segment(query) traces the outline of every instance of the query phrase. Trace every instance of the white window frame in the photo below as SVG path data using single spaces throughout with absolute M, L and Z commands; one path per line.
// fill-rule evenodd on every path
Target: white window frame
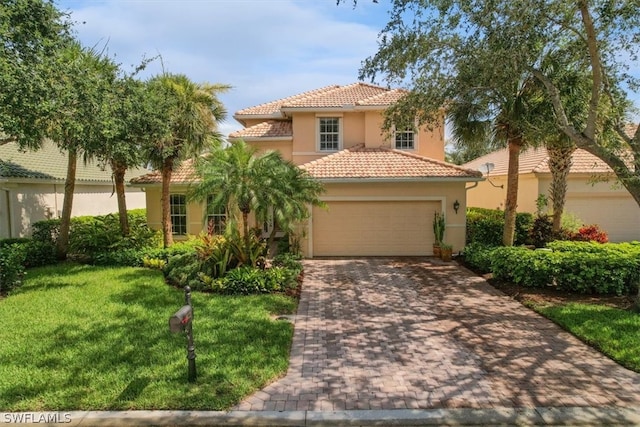
M 334 152 L 339 151 L 342 147 L 342 117 L 338 116 L 316 116 L 317 132 L 317 152 Z M 322 129 L 323 125 L 322 122 L 328 120 L 335 120 L 337 127 L 337 131 L 323 132 Z M 322 141 L 324 135 L 330 135 L 336 137 L 337 141 Z M 323 148 L 323 144 L 329 144 L 327 143 L 335 144 L 335 148 Z
M 400 131 L 396 130 L 394 133 L 394 139 L 393 143 L 394 145 L 394 149 L 406 151 L 411 151 L 416 150 L 417 146 L 417 132 L 410 130 Z M 410 140 L 412 146 L 402 146 Z M 411 138 L 406 138 L 405 140 L 404 136 L 409 136 L 410 134 Z
M 176 236 L 185 236 L 187 233 L 188 222 L 187 213 L 187 203 L 185 194 L 170 194 L 170 217 L 172 229 L 172 234 Z M 183 223 L 178 224 L 177 222 L 179 218 L 184 218 Z M 176 203 L 175 198 L 179 198 L 177 197 L 181 198 L 180 203 Z M 180 209 L 181 206 L 184 209 Z
M 208 232 L 209 228 L 210 221 L 213 221 L 213 234 L 224 234 L 226 226 L 227 218 L 226 207 L 216 207 L 212 206 L 212 203 L 214 196 L 212 195 L 207 196 L 205 208 L 206 218 L 205 228 Z

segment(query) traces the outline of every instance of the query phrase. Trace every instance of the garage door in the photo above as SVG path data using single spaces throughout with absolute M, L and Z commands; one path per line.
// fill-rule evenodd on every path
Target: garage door
M 568 195 L 565 205 L 565 212 L 569 212 L 574 214 L 586 224 L 595 224 L 599 225 L 601 229 L 607 232 L 610 241 L 615 242 L 640 240 L 640 209 L 631 196 L 627 197 L 611 197 L 593 198 L 579 197 Z
M 432 224 L 434 212 L 440 210 L 440 201 L 332 201 L 327 203 L 328 210 L 313 208 L 313 256 L 379 256 L 400 255 L 411 256 L 432 254 L 433 235 Z

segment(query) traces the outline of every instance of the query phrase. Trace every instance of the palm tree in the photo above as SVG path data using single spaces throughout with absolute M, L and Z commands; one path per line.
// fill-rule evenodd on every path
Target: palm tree
M 529 145 L 531 141 L 527 136 L 528 119 L 531 112 L 530 104 L 534 80 L 530 78 L 524 78 L 516 83 L 508 90 L 470 91 L 464 94 L 451 104 L 448 115 L 451 123 L 453 136 L 456 143 L 476 147 L 483 145 L 488 145 L 494 147 L 506 145 L 508 149 L 508 159 L 507 190 L 505 204 L 505 223 L 503 233 L 503 245 L 508 246 L 513 245 L 515 233 L 517 201 L 519 177 L 519 156 L 523 147 Z
M 224 207 L 231 216 L 236 212 L 240 214 L 242 233 L 246 252 L 250 251 L 249 216 L 253 211 L 258 221 L 264 221 L 271 211 L 280 226 L 288 230 L 292 229 L 294 223 L 307 217 L 309 205 L 323 205 L 318 197 L 323 190 L 322 185 L 292 163 L 284 160 L 278 152 L 270 151 L 259 155 L 255 147 L 250 146 L 240 139 L 224 149 L 217 149 L 197 160 L 196 169 L 201 180 L 189 190 L 189 199 L 203 201 L 212 196 L 211 202 L 213 206 Z M 229 226 L 233 227 L 234 221 L 228 221 Z
M 192 82 L 186 75 L 166 73 L 153 78 L 149 82 L 149 89 L 157 94 L 162 108 L 165 112 L 166 122 L 169 127 L 167 135 L 154 141 L 146 149 L 146 157 L 155 168 L 161 170 L 162 180 L 162 194 L 161 198 L 162 212 L 162 228 L 165 248 L 173 243 L 170 213 L 170 186 L 173 170 L 186 158 L 196 158 L 204 149 L 214 147 L 221 144 L 222 137 L 217 131 L 217 123 L 225 118 L 226 111 L 216 95 L 229 89 L 228 85 L 197 84 Z

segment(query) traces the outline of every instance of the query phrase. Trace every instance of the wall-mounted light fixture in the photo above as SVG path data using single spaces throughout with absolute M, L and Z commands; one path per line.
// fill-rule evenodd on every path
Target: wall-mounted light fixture
M 457 214 L 460 207 L 460 204 L 458 200 L 455 200 L 454 204 L 453 202 L 453 207 L 456 214 Z

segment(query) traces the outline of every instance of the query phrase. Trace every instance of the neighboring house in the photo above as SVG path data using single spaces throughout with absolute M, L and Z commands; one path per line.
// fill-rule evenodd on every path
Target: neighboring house
M 46 219 L 60 217 L 64 198 L 64 189 L 67 167 L 67 154 L 63 153 L 51 142 L 46 142 L 40 150 L 21 152 L 15 143 L 8 143 L 0 146 L 0 238 L 21 237 L 30 235 L 32 223 Z M 93 162 L 85 164 L 79 159 L 77 169 L 77 176 L 73 203 L 72 216 L 108 214 L 118 210 L 110 169 L 103 170 Z M 126 193 L 127 207 L 131 209 L 145 207 L 145 195 L 139 188 L 129 188 Z M 144 174 L 148 170 L 137 170 L 132 173 L 127 173 L 128 177 Z
M 396 130 L 388 139 L 382 130 L 383 111 L 398 100 L 406 92 L 360 83 L 343 86 L 329 86 L 238 111 L 233 117 L 246 128 L 230 135 L 230 141 L 242 139 L 262 150 L 276 150 L 325 184 L 326 192 L 322 197 L 328 209 L 314 207 L 302 236 L 302 249 L 306 257 L 340 256 L 431 255 L 434 239 L 432 223 L 435 212 L 445 212 L 447 225 L 445 239 L 457 251 L 461 250 L 465 242 L 466 184 L 483 179 L 480 173 L 444 162 L 444 125 L 431 130 L 423 128 L 416 132 Z M 205 205 L 187 204 L 184 194 L 189 184 L 194 180 L 192 162 L 187 162 L 173 174 L 171 193 L 172 219 L 175 235 L 196 234 L 204 230 L 207 219 L 219 213 L 207 211 Z M 160 174 L 156 172 L 131 181 L 136 186 L 145 186 L 149 224 L 160 229 Z M 266 224 L 266 232 L 273 225 Z
M 572 154 L 572 164 L 568 177 L 566 199 L 564 212 L 573 214 L 586 224 L 596 224 L 607 233 L 612 242 L 640 240 L 640 207 L 624 187 L 618 182 L 612 170 L 602 160 L 583 150 L 579 149 Z M 496 209 L 503 209 L 506 197 L 508 158 L 508 151 L 504 148 L 462 165 L 466 168 L 484 171 L 486 180 L 468 191 L 467 202 L 469 206 Z M 524 150 L 520 153 L 519 164 L 518 211 L 536 213 L 536 200 L 539 194 L 549 196 L 549 189 L 552 179 L 548 163 L 549 157 L 545 148 Z M 488 163 L 495 166 L 487 175 L 484 167 Z

